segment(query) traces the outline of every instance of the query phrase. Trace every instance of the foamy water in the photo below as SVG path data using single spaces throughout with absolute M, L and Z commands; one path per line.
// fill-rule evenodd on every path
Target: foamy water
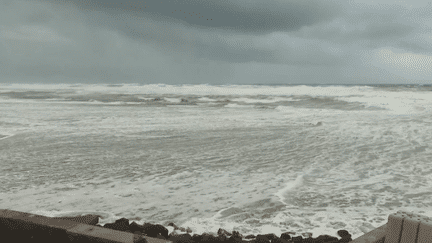
M 399 210 L 411 211 L 432 217 L 432 178 L 431 152 L 428 146 L 432 140 L 431 92 L 429 87 L 395 86 L 391 87 L 351 86 L 177 85 L 83 85 L 22 85 L 0 85 L 0 207 L 50 216 L 93 214 L 101 214 L 103 224 L 125 217 L 140 223 L 149 222 L 167 225 L 168 221 L 192 229 L 194 233 L 215 232 L 220 228 L 239 231 L 244 234 L 295 232 L 299 235 L 304 232 L 312 232 L 314 237 L 324 233 L 336 236 L 337 230 L 346 229 L 355 238 L 387 222 L 388 215 Z

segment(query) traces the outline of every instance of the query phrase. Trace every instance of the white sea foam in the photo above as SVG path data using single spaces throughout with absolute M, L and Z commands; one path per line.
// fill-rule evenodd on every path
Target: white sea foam
M 7 90 L 20 91 L 24 89 L 30 97 L 21 98 L 0 96 L 0 134 L 14 136 L 9 142 L 2 140 L 0 151 L 7 160 L 0 169 L 0 181 L 3 207 L 24 211 L 42 211 L 56 215 L 91 212 L 104 214 L 101 225 L 125 217 L 140 223 L 149 222 L 167 225 L 168 220 L 182 227 L 190 226 L 196 234 L 208 231 L 216 233 L 219 228 L 239 231 L 244 235 L 252 233 L 313 232 L 314 237 L 323 234 L 336 235 L 337 230 L 346 229 L 356 238 L 372 228 L 384 224 L 389 214 L 401 209 L 411 210 L 432 217 L 430 192 L 432 171 L 428 146 L 431 142 L 430 92 L 421 92 L 360 86 L 332 86 L 328 87 L 227 85 L 223 86 L 201 85 L 122 85 L 118 87 L 82 84 L 77 87 L 41 85 L 13 85 L 0 85 Z M 31 95 L 40 90 L 47 90 L 62 97 L 80 96 L 76 100 L 93 100 L 85 101 L 31 99 Z M 201 95 L 196 105 L 179 105 L 178 100 Z M 156 106 L 151 102 L 131 102 L 135 98 L 150 100 L 158 96 L 165 99 Z M 58 87 L 78 92 L 65 94 L 57 91 Z M 172 101 L 178 103 L 164 107 Z
M 286 184 L 284 188 L 281 189 L 274 194 L 275 195 L 280 198 L 280 201 L 286 205 L 288 204 L 284 201 L 287 200 L 289 201 L 290 200 L 285 197 L 287 194 L 287 193 L 295 189 L 300 187 L 304 184 L 304 180 L 303 175 L 298 175 L 295 181 L 291 181 Z

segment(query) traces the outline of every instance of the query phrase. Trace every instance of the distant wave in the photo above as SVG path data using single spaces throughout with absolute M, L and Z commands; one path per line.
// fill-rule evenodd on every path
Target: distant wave
M 0 140 L 2 140 L 13 136 L 15 135 L 8 135 L 0 134 Z

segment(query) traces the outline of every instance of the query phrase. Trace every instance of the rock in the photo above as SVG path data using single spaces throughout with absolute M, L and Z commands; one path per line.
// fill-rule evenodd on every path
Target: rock
M 179 230 L 182 232 L 186 232 L 186 229 L 183 227 L 179 227 Z
M 255 237 L 255 235 L 248 235 L 244 238 L 247 239 L 254 239 Z
M 203 238 L 202 235 L 194 234 L 191 239 L 195 242 L 201 242 Z
M 337 230 L 337 234 L 341 237 L 345 237 L 344 236 L 350 235 L 348 231 L 346 230 L 340 230 L 338 232 Z
M 276 238 L 278 239 L 271 240 L 271 243 L 289 243 L 289 241 L 281 238 Z
M 136 223 L 137 222 L 133 222 L 129 225 L 129 229 L 133 232 L 140 231 L 138 232 L 144 233 L 144 228 L 143 226 Z
M 191 229 L 188 227 L 187 226 L 186 232 L 190 234 L 191 233 L 193 232 L 192 229 Z
M 291 235 L 289 234 L 294 234 L 295 236 L 295 232 L 284 232 L 286 233 L 282 233 L 280 237 L 281 239 L 290 240 L 291 239 Z
M 115 230 L 123 231 L 125 232 L 129 230 L 129 220 L 125 218 L 121 218 L 121 219 L 116 220 L 113 225 L 115 228 Z
M 264 235 L 258 234 L 255 239 L 255 242 L 258 243 L 270 243 L 270 240 Z
M 352 241 L 352 238 L 350 237 L 348 238 L 342 238 L 337 242 L 340 243 L 347 243 Z
M 241 234 L 237 231 L 233 231 L 232 234 L 232 236 L 237 236 L 235 237 L 243 238 L 243 235 Z
M 352 241 L 351 235 L 350 234 L 347 236 L 342 237 L 339 241 L 339 243 L 347 243 Z
M 182 102 L 188 102 L 188 100 L 182 98 L 181 101 Z
M 233 235 L 224 229 L 220 228 L 219 229 L 217 233 L 219 235 L 223 235 L 229 236 Z
M 156 237 L 159 235 L 165 237 L 165 239 L 169 238 L 168 231 L 165 227 L 159 224 L 154 225 L 149 223 L 144 223 L 143 228 L 143 233 L 150 237 L 158 238 Z
M 242 238 L 243 238 L 241 234 L 237 231 L 233 231 L 232 235 L 229 239 L 229 242 L 242 242 Z
M 105 228 L 116 230 L 122 231 L 126 231 L 130 229 L 129 228 L 126 224 L 125 225 L 123 220 L 123 222 L 121 221 L 117 222 L 117 221 L 114 223 L 108 223 L 103 226 Z
M 196 242 L 217 242 L 218 238 L 214 236 L 207 233 L 203 233 L 202 236 L 201 241 L 199 241 L 193 240 Z
M 314 242 L 321 243 L 337 243 L 339 241 L 338 238 L 327 235 L 321 235 L 314 239 L 316 241 Z
M 180 239 L 176 241 L 173 242 L 176 243 L 194 243 L 196 242 L 190 239 Z
M 280 238 L 275 235 L 276 234 L 271 233 L 269 234 L 268 234 L 263 235 L 267 237 L 267 239 L 272 240 Z
M 114 229 L 114 224 L 112 223 L 107 223 L 102 227 L 110 229 Z
M 227 236 L 225 235 L 219 235 L 218 237 L 217 235 L 218 242 L 228 242 L 229 240 Z
M 351 234 L 347 233 L 349 232 L 345 230 L 339 230 L 337 233 L 342 239 L 339 240 L 339 243 L 346 243 L 352 241 Z
M 293 243 L 302 243 L 303 239 L 302 236 L 298 236 L 296 237 L 292 237 L 292 239 Z

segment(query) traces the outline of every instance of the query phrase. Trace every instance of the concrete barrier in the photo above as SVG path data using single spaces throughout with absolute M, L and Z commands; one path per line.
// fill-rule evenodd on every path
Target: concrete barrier
M 385 224 L 381 226 L 359 237 L 350 242 L 351 243 L 384 243 L 386 232 L 387 224 Z
M 389 227 L 386 233 L 386 238 L 385 243 L 427 243 L 432 242 L 432 221 L 429 217 L 425 216 L 402 211 L 398 211 L 397 213 L 390 214 L 388 222 Z
M 350 242 L 352 243 L 432 243 L 432 221 L 429 217 L 415 214 L 409 212 L 399 211 L 389 215 L 387 224 L 384 225 Z
M 1 238 L 9 240 L 6 242 L 42 242 L 46 243 L 51 242 L 55 243 L 64 242 L 93 242 L 116 243 L 135 243 L 139 242 L 158 243 L 171 243 L 171 241 L 148 237 L 139 237 L 135 234 L 109 229 L 87 224 L 80 222 L 89 222 L 94 223 L 94 218 L 88 217 L 82 217 L 75 220 L 64 219 L 65 217 L 54 218 L 17 211 L 2 209 L 0 212 L 0 242 L 5 242 Z
M 85 216 L 67 217 L 52 217 L 55 219 L 60 219 L 69 220 L 81 223 L 83 224 L 94 225 L 98 224 L 100 216 L 94 215 L 85 215 Z

